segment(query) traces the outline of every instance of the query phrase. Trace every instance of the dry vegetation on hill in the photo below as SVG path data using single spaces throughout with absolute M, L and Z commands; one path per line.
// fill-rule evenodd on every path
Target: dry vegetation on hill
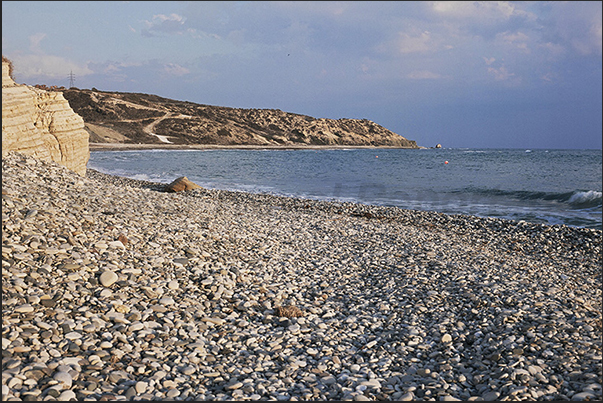
M 108 92 L 72 88 L 63 92 L 74 111 L 84 118 L 93 142 L 112 142 L 115 138 L 107 138 L 100 133 L 99 128 L 110 129 L 125 136 L 124 143 L 135 143 L 152 144 L 168 141 L 175 144 L 257 145 L 283 146 L 310 145 L 383 146 L 406 148 L 417 148 L 416 142 L 405 138 L 367 119 L 319 119 L 308 116 L 271 109 L 244 109 L 214 106 L 174 100 L 148 94 Z

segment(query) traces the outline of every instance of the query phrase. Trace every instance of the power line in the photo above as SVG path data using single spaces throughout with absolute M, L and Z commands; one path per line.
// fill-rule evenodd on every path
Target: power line
M 70 83 L 69 88 L 73 88 L 75 79 L 75 76 L 73 72 L 71 71 L 69 75 Z

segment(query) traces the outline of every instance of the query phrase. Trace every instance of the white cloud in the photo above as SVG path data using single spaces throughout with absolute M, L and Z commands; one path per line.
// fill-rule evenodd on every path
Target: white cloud
M 444 77 L 438 73 L 434 73 L 430 71 L 424 70 L 418 70 L 410 73 L 406 76 L 407 78 L 416 80 L 431 79 L 439 79 Z
M 404 53 L 409 53 L 426 52 L 431 49 L 431 35 L 429 31 L 425 31 L 417 35 L 410 35 L 406 33 L 399 33 L 399 37 L 397 45 L 399 52 Z
M 501 66 L 500 68 L 488 67 L 488 72 L 493 75 L 495 80 L 500 81 L 502 81 L 507 80 L 516 75 L 514 73 L 510 73 L 505 66 Z
M 514 42 L 525 42 L 529 39 L 527 35 L 521 32 L 513 33 L 505 32 L 501 34 L 500 34 L 503 40 L 509 42 L 513 43 Z
M 209 34 L 202 31 L 200 31 L 194 28 L 187 28 L 186 31 L 192 38 L 197 39 L 209 39 L 220 40 L 222 39 L 219 35 L 210 33 Z
M 282 9 L 304 17 L 320 18 L 321 16 L 325 16 L 329 17 L 333 16 L 337 17 L 345 14 L 349 9 L 355 7 L 353 2 L 314 1 L 277 1 L 272 3 L 273 7 Z
M 548 53 L 549 58 L 554 59 L 562 55 L 566 52 L 566 50 L 563 45 L 553 43 L 551 42 L 545 42 L 547 43 L 540 44 L 539 47 L 546 50 Z
M 15 67 L 15 75 L 20 78 L 29 79 L 27 78 L 48 79 L 67 79 L 68 75 L 72 72 L 78 77 L 84 76 L 94 73 L 86 66 L 82 66 L 58 56 L 46 55 L 17 55 L 10 57 Z
M 582 55 L 589 55 L 594 53 L 601 54 L 602 52 L 602 26 L 600 22 L 592 25 L 589 30 L 584 36 L 577 38 L 573 38 L 571 42 L 572 46 Z
M 552 2 L 550 12 L 548 18 L 547 32 L 548 37 L 554 38 L 556 44 L 562 45 L 567 51 L 573 51 L 582 56 L 593 55 L 601 55 L 602 51 L 602 11 L 601 2 Z
M 490 75 L 493 76 L 496 81 L 508 81 L 516 75 L 510 72 L 507 67 L 503 65 L 499 62 L 493 57 L 489 58 L 483 57 L 484 62 L 488 66 L 487 70 Z M 495 64 L 501 66 L 496 68 Z M 515 80 L 518 81 L 518 79 Z
M 493 57 L 489 58 L 483 57 L 483 59 L 487 65 L 490 65 L 496 61 L 497 60 Z
M 112 74 L 121 73 L 123 69 L 134 67 L 138 67 L 142 65 L 142 63 L 136 62 L 107 62 L 100 70 L 101 70 L 105 73 L 110 75 Z
M 181 34 L 185 31 L 183 27 L 186 20 L 187 19 L 177 14 L 173 13 L 169 15 L 159 14 L 153 16 L 151 21 L 146 20 L 145 24 L 147 28 L 141 31 L 141 34 L 145 36 L 152 36 L 156 33 Z
M 155 15 L 153 16 L 153 20 L 158 21 L 161 23 L 165 23 L 166 21 L 170 23 L 183 24 L 185 20 L 185 18 L 177 14 L 173 13 L 168 16 L 161 14 Z
M 523 30 L 532 27 L 539 27 L 540 24 L 536 15 L 526 10 L 530 6 L 520 2 L 516 3 L 501 1 L 458 1 L 450 2 L 434 2 L 430 3 L 431 14 L 439 21 L 442 27 L 447 27 L 451 39 L 456 39 L 464 43 L 473 41 L 477 38 L 483 38 L 487 40 L 492 40 L 501 32 L 517 30 L 520 26 Z
M 515 7 L 508 2 L 502 1 L 435 1 L 430 4 L 433 10 L 443 15 L 450 17 L 466 19 L 507 19 L 515 13 Z
M 182 76 L 190 73 L 190 70 L 177 64 L 173 63 L 169 63 L 165 65 L 164 66 L 164 71 L 168 74 L 174 76 Z
M 526 53 L 530 52 L 527 42 L 531 39 L 527 35 L 519 31 L 515 33 L 505 32 L 497 34 L 497 38 L 507 45 L 510 45 Z

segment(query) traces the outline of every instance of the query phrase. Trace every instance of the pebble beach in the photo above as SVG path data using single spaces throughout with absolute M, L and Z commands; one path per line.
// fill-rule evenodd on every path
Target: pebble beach
M 11 152 L 2 158 L 2 401 L 78 400 L 82 401 L 135 400 L 180 400 L 437 401 L 602 400 L 602 295 L 601 230 L 355 204 L 206 189 L 167 194 L 165 185 L 108 175 L 89 169 L 85 178 L 61 166 Z

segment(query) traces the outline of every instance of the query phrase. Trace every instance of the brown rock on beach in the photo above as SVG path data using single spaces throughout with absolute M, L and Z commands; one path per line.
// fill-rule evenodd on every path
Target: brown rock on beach
M 122 242 L 123 245 L 127 245 L 129 241 L 128 239 L 124 234 L 120 234 L 118 238 L 118 240 Z
M 177 192 L 184 191 L 201 188 L 202 187 L 198 185 L 189 180 L 187 177 L 183 176 L 176 179 L 173 182 L 166 186 L 166 192 Z

